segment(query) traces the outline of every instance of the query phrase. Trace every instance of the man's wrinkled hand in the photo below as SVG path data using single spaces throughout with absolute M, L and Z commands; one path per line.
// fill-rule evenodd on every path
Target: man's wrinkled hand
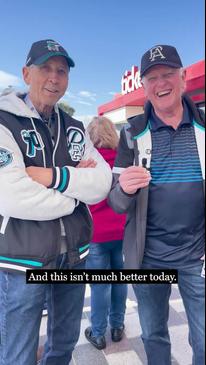
M 50 186 L 52 182 L 53 175 L 52 168 L 46 168 L 42 167 L 30 166 L 31 167 L 27 167 L 26 170 L 27 173 L 32 179 L 40 184 L 44 185 L 46 187 Z
M 92 168 L 96 167 L 97 163 L 96 161 L 90 158 L 91 159 L 85 160 L 81 160 L 77 166 L 75 167 L 80 168 Z
M 132 194 L 136 193 L 138 189 L 148 186 L 151 179 L 151 176 L 148 170 L 143 167 L 139 166 L 131 166 L 127 168 L 120 174 L 119 181 L 121 187 L 124 192 L 128 194 Z

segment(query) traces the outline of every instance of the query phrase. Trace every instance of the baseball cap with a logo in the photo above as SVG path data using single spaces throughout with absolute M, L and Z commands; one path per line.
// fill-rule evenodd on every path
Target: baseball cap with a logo
M 35 65 L 39 65 L 44 63 L 45 62 L 51 57 L 57 56 L 61 56 L 65 57 L 68 63 L 69 67 L 74 67 L 75 65 L 74 61 L 70 58 L 67 52 L 59 43 L 55 41 L 50 39 L 45 39 L 47 40 L 41 40 L 33 43 L 30 50 L 26 60 L 26 66 L 29 66 L 33 64 Z
M 142 56 L 141 63 L 141 72 L 140 70 L 141 77 L 152 67 L 155 65 L 164 65 L 176 68 L 180 68 L 183 67 L 182 62 L 178 53 L 175 47 L 168 45 L 156 45 L 150 49 Z

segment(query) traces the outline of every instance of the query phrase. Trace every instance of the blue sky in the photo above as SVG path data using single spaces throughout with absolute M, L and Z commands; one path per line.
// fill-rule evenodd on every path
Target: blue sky
M 12 85 L 19 89 L 23 88 L 23 82 L 21 76 L 21 70 L 32 42 L 42 39 L 51 38 L 56 40 L 63 45 L 74 60 L 76 65 L 71 71 L 69 88 L 65 99 L 76 111 L 74 115 L 86 121 L 96 114 L 98 106 L 112 100 L 114 93 L 121 92 L 121 78 L 125 71 L 131 69 L 132 65 L 139 66 L 142 54 L 148 49 L 157 44 L 170 44 L 176 46 L 181 56 L 184 65 L 187 66 L 204 58 L 204 0 L 72 0 L 0 0 L 1 17 L 0 26 L 0 45 L 1 49 L 0 66 L 0 90 L 7 86 Z

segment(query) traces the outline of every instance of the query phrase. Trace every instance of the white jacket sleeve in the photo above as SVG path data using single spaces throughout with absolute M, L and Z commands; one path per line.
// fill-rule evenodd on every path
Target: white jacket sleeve
M 79 168 L 68 166 L 61 168 L 55 168 L 54 170 L 55 178 L 54 176 L 52 187 L 59 190 L 64 195 L 74 198 L 87 204 L 95 204 L 101 201 L 106 198 L 110 190 L 112 182 L 112 174 L 111 169 L 109 165 L 94 147 L 91 141 L 87 132 L 86 131 L 86 136 L 85 151 L 84 155 L 83 160 L 87 160 L 91 158 L 97 162 L 96 168 Z
M 44 186 L 34 181 L 27 175 L 21 151 L 12 134 L 8 129 L 1 125 L 0 126 L 0 215 L 9 217 L 13 217 L 21 219 L 36 220 L 52 220 L 72 213 L 75 207 L 75 199 L 62 195 L 59 191 L 45 188 Z M 6 162 L 5 160 L 6 156 L 10 156 Z

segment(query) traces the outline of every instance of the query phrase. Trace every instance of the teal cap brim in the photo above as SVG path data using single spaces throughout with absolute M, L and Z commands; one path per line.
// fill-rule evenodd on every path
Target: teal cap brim
M 61 56 L 65 57 L 68 63 L 69 67 L 74 67 L 75 65 L 74 61 L 68 56 L 61 52 L 49 52 L 49 53 L 43 56 L 38 58 L 38 59 L 33 62 L 34 65 L 40 65 L 44 63 L 50 58 L 56 56 Z

